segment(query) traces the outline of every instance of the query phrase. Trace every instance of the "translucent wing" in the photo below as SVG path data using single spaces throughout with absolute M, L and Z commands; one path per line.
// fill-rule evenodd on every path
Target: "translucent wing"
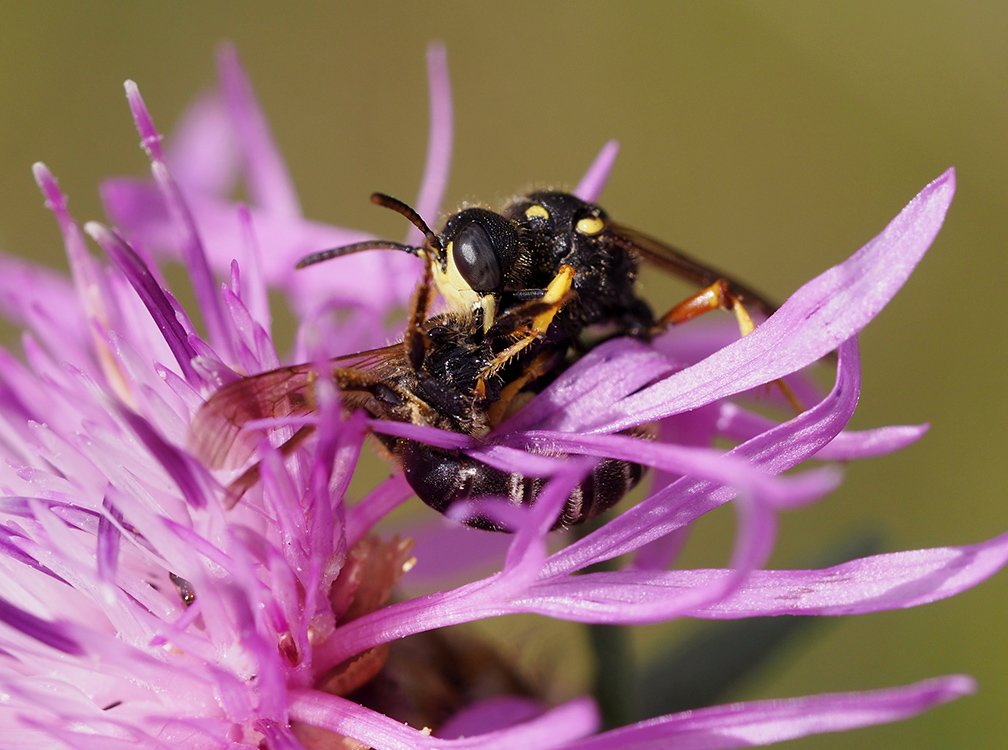
M 637 253 L 642 259 L 686 280 L 694 282 L 701 287 L 705 287 L 719 280 L 726 281 L 731 292 L 750 308 L 755 308 L 767 315 L 772 314 L 778 306 L 763 295 L 742 284 L 732 277 L 715 268 L 695 260 L 680 250 L 633 229 L 622 225 L 609 223 L 611 239 L 626 248 Z
M 318 364 L 307 363 L 284 367 L 243 378 L 223 386 L 206 401 L 196 413 L 190 427 L 188 448 L 211 469 L 234 468 L 244 465 L 253 454 L 262 434 L 245 428 L 248 423 L 257 420 L 310 414 L 314 409 L 314 383 L 320 376 Z M 320 373 L 334 377 L 345 399 L 352 394 L 353 387 L 340 378 L 341 373 L 374 373 L 377 377 L 383 369 L 401 366 L 405 361 L 402 344 L 398 343 L 389 346 L 329 360 L 330 373 Z

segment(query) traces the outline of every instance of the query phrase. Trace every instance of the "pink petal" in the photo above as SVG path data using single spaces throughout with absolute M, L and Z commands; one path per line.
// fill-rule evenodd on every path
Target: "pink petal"
M 127 80 L 124 85 L 128 104 L 141 140 L 141 147 L 151 160 L 161 161 L 164 157 L 161 145 L 162 137 L 155 127 L 149 112 L 141 96 L 136 83 L 131 80 Z
M 99 224 L 90 222 L 84 228 L 105 251 L 128 279 L 143 302 L 178 362 L 180 369 L 190 384 L 201 384 L 202 378 L 193 367 L 192 362 L 197 355 L 184 328 L 176 316 L 173 308 L 164 291 L 158 284 L 144 262 L 121 237 Z
M 598 722 L 597 712 L 589 701 L 582 699 L 568 702 L 546 712 L 537 718 L 508 728 L 458 739 L 444 739 L 432 737 L 394 720 L 339 697 L 314 691 L 291 690 L 290 715 L 291 719 L 357 739 L 365 744 L 404 750 L 430 748 L 449 750 L 468 748 L 483 750 L 512 750 L 516 748 L 535 750 L 560 747 L 593 731 Z
M 208 93 L 200 96 L 191 104 L 173 130 L 166 150 L 165 159 L 179 184 L 188 194 L 203 193 L 222 196 L 229 194 L 237 178 L 239 153 L 228 113 L 218 93 Z
M 419 262 L 404 254 L 373 252 L 354 255 L 326 265 L 295 272 L 295 263 L 306 255 L 323 248 L 342 245 L 369 238 L 363 233 L 255 209 L 242 209 L 226 201 L 208 196 L 193 196 L 189 205 L 212 267 L 224 270 L 245 244 L 248 221 L 241 212 L 251 216 L 258 244 L 267 251 L 262 254 L 262 276 L 269 285 L 283 287 L 300 316 L 310 315 L 322 305 L 335 303 L 369 311 L 369 318 L 380 320 L 389 304 L 405 304 L 414 288 Z M 157 189 L 145 182 L 121 178 L 103 182 L 101 192 L 106 211 L 135 241 L 152 251 L 175 257 L 179 255 L 177 229 L 171 220 Z M 375 296 L 374 289 L 383 289 L 383 295 Z M 387 339 L 373 344 L 387 343 Z
M 685 477 L 628 510 L 599 529 L 572 543 L 552 556 L 544 568 L 544 577 L 552 577 L 630 552 L 654 540 L 683 528 L 700 516 L 730 500 L 734 494 L 733 490 L 710 482 Z M 849 420 L 857 403 L 860 386 L 860 373 L 857 343 L 852 340 L 841 346 L 836 385 L 831 392 L 818 404 L 797 417 L 764 433 L 732 449 L 728 454 L 747 459 L 772 475 L 790 469 L 812 456 L 839 433 Z
M 619 431 L 697 407 L 755 387 L 794 372 L 814 362 L 857 333 L 874 318 L 902 286 L 933 240 L 942 224 L 955 190 L 955 171 L 951 169 L 924 188 L 880 234 L 851 257 L 802 286 L 774 314 L 752 332 L 700 362 L 618 402 L 594 420 L 593 431 Z M 568 429 L 562 423 L 556 429 Z
M 843 731 L 906 719 L 941 704 L 974 692 L 975 686 L 970 677 L 950 676 L 919 682 L 908 686 L 867 692 L 839 693 L 788 699 L 733 704 L 689 711 L 649 720 L 572 743 L 568 750 L 608 750 L 615 747 L 625 750 L 648 750 L 659 747 L 687 748 L 691 750 L 715 750 L 771 744 L 809 735 Z
M 462 710 L 439 727 L 437 736 L 446 739 L 455 739 L 503 729 L 535 718 L 544 711 L 540 703 L 529 698 L 516 696 L 500 696 L 485 700 Z
M 712 604 L 702 605 L 688 613 L 692 616 L 714 619 L 727 619 L 781 615 L 839 616 L 913 607 L 953 596 L 986 580 L 1008 563 L 1008 534 L 972 547 L 931 549 L 874 556 L 819 570 L 754 570 L 734 592 Z M 633 623 L 657 621 L 688 612 L 679 602 L 720 583 L 729 584 L 737 573 L 737 566 L 725 569 L 658 571 L 631 570 L 582 574 L 539 583 L 515 604 L 518 609 L 566 619 L 608 623 Z
M 47 646 L 70 655 L 81 656 L 84 652 L 80 644 L 71 636 L 67 630 L 57 623 L 46 621 L 0 598 L 0 621 L 9 627 L 14 629 Z
M 453 135 L 453 118 L 451 88 L 444 45 L 432 43 L 427 52 L 429 99 L 429 126 L 426 163 L 415 209 L 428 223 L 434 222 L 442 206 L 450 172 Z M 423 237 L 417 228 L 411 227 L 406 238 L 406 243 L 416 245 L 422 243 Z
M 405 502 L 413 496 L 413 492 L 400 472 L 377 486 L 347 512 L 346 529 L 347 543 L 351 547 L 371 530 L 371 528 L 395 508 Z
M 293 217 L 300 216 L 301 210 L 294 186 L 279 150 L 273 140 L 268 123 L 257 101 L 250 82 L 233 47 L 225 44 L 218 54 L 218 70 L 221 92 L 230 115 L 232 127 L 237 136 L 244 161 L 248 186 L 254 204 L 270 213 Z
M 748 461 L 714 449 L 655 442 L 623 435 L 578 435 L 549 431 L 529 431 L 514 437 L 515 442 L 520 440 L 526 450 L 540 450 L 563 454 L 569 453 L 621 459 L 681 474 L 710 479 L 739 489 L 743 488 L 757 492 L 769 501 L 781 504 L 791 505 L 820 497 L 837 486 L 836 474 L 806 473 L 797 484 L 787 480 L 776 479 Z
M 843 431 L 816 454 L 816 458 L 824 460 L 854 460 L 885 455 L 900 450 L 917 441 L 928 431 L 928 424 L 891 426 L 860 431 Z M 717 426 L 721 434 L 733 440 L 746 440 L 772 427 L 775 422 L 731 403 L 724 403 Z
M 821 570 L 756 571 L 739 590 L 725 600 L 697 612 L 700 617 L 729 618 L 788 614 L 831 616 L 857 614 L 918 606 L 950 597 L 979 584 L 1005 566 L 1008 561 L 1008 533 L 983 543 L 970 546 L 938 548 L 883 554 L 859 559 Z M 701 584 L 709 578 L 725 575 L 725 571 L 673 571 L 665 580 L 674 590 L 681 585 Z M 685 584 L 685 578 L 692 578 L 692 584 Z
M 493 434 L 503 436 L 531 429 L 562 429 L 562 425 L 589 424 L 604 406 L 619 401 L 657 379 L 674 371 L 674 364 L 657 351 L 641 342 L 625 338 L 611 341 L 594 348 L 576 362 L 556 381 L 550 385 L 524 408 L 498 426 Z M 576 428 L 567 431 L 577 432 Z
M 596 202 L 603 191 L 619 151 L 619 143 L 614 139 L 606 143 L 573 192 L 577 197 L 589 202 Z
M 178 235 L 177 243 L 182 247 L 182 259 L 186 267 L 198 305 L 208 331 L 207 340 L 219 350 L 225 357 L 230 356 L 233 360 L 233 346 L 222 303 L 217 293 L 217 287 L 206 254 L 204 245 L 192 213 L 176 183 L 171 176 L 164 162 L 153 161 L 151 165 L 152 175 L 161 192 Z

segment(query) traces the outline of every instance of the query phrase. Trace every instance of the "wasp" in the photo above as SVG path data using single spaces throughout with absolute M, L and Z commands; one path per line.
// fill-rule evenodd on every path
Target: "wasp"
M 259 436 L 244 427 L 254 420 L 309 414 L 315 409 L 314 385 L 321 376 L 335 381 L 346 409 L 362 409 L 376 419 L 410 422 L 483 438 L 601 340 L 622 335 L 648 340 L 670 327 L 717 308 L 734 311 L 743 335 L 754 327 L 748 309 L 770 313 L 775 307 L 758 293 L 674 248 L 611 220 L 601 207 L 564 192 L 543 191 L 523 195 L 498 212 L 471 206 L 451 215 L 436 234 L 407 203 L 377 192 L 371 201 L 401 214 L 424 234 L 419 246 L 374 239 L 312 254 L 299 262 L 298 268 L 365 250 L 388 249 L 409 253 L 423 261 L 424 272 L 412 300 L 402 341 L 385 347 L 332 359 L 321 372 L 316 364 L 293 365 L 244 378 L 221 387 L 196 413 L 191 434 L 193 451 L 212 468 L 239 468 L 252 458 Z M 443 513 L 457 500 L 500 495 L 521 506 L 534 503 L 546 480 L 500 471 L 462 453 L 379 433 L 376 438 L 395 457 L 414 492 L 429 506 Z M 603 458 L 572 492 L 555 527 L 562 528 L 590 519 L 615 504 L 641 479 L 643 467 L 625 461 Z M 658 317 L 636 289 L 641 261 L 650 262 L 699 286 L 700 290 Z M 252 465 L 232 486 L 236 498 L 257 480 L 257 467 Z M 290 451 L 312 428 L 301 427 L 283 448 Z M 466 521 L 472 526 L 502 530 L 488 519 L 476 517 Z M 430 314 L 435 292 L 444 299 L 444 312 Z

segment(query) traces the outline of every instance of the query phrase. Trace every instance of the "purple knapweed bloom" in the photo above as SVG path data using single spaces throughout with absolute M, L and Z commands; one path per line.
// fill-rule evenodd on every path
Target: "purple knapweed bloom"
M 951 170 L 932 182 L 873 240 L 843 263 L 805 284 L 751 334 L 741 339 L 716 328 L 686 325 L 651 345 L 622 339 L 598 346 L 485 440 L 343 413 L 334 388 L 318 386 L 314 436 L 287 457 L 274 446 L 296 424 L 277 421 L 258 448 L 259 480 L 233 508 L 225 489 L 233 475 L 211 472 L 187 450 L 192 415 L 217 388 L 239 376 L 384 344 L 388 308 L 405 303 L 418 275 L 416 260 L 392 253 L 360 254 L 311 272 L 293 273 L 294 262 L 309 251 L 362 239 L 364 234 L 307 221 L 236 56 L 222 53 L 219 89 L 198 101 L 166 148 L 136 88 L 127 83 L 129 104 L 151 163 L 152 181 L 115 180 L 102 187 L 113 228 L 92 222 L 79 229 L 50 170 L 36 164 L 36 179 L 63 235 L 72 278 L 10 257 L 0 257 L 0 306 L 23 330 L 20 356 L 0 351 L 0 744 L 5 748 L 269 748 L 549 748 L 740 747 L 903 719 L 973 690 L 969 677 L 951 676 L 891 689 L 712 707 L 658 717 L 600 735 L 596 705 L 587 697 L 548 707 L 513 674 L 505 660 L 482 654 L 472 684 L 436 710 L 423 710 L 410 691 L 430 697 L 441 671 L 484 647 L 452 641 L 441 627 L 520 611 L 587 623 L 630 624 L 689 617 L 723 619 L 771 615 L 844 615 L 915 606 L 953 595 L 988 577 L 1007 562 L 1008 535 L 975 545 L 875 555 L 823 569 L 763 570 L 774 540 L 777 512 L 821 498 L 838 480 L 831 468 L 780 476 L 807 459 L 853 459 L 895 450 L 922 435 L 922 426 L 845 433 L 860 387 L 856 335 L 900 288 L 941 227 L 955 187 Z M 409 538 L 376 536 L 374 526 L 411 495 L 399 473 L 379 484 L 354 505 L 344 500 L 367 430 L 389 432 L 463 451 L 498 467 L 551 478 L 535 506 L 507 516 L 517 533 L 495 536 L 449 523 L 436 543 L 451 545 L 454 575 L 467 557 L 466 539 L 501 553 L 497 573 L 393 603 L 392 589 L 413 567 L 438 562 L 434 545 L 412 551 Z M 570 490 L 600 455 L 653 466 L 651 495 L 579 539 L 549 551 L 546 536 Z M 430 54 L 432 113 L 427 168 L 416 206 L 422 216 L 436 217 L 444 191 L 451 139 L 450 102 L 444 53 Z M 724 569 L 669 569 L 684 532 L 696 518 L 731 501 L 740 519 L 733 556 Z M 784 378 L 809 409 L 778 423 L 749 410 L 748 395 Z M 293 353 L 281 358 L 274 345 L 267 294 L 284 292 L 301 323 Z M 158 265 L 163 260 L 182 262 L 191 280 L 201 328 L 172 295 Z M 821 395 L 796 372 L 837 349 L 835 386 Z M 588 200 L 598 195 L 617 150 L 609 144 L 576 190 Z M 620 432 L 660 421 L 660 438 L 650 443 Z M 373 688 L 389 674 L 401 690 L 394 702 Z M 626 554 L 630 562 L 617 570 L 581 572 Z M 238 176 L 250 200 L 245 206 L 227 200 Z M 422 653 L 395 653 L 390 644 L 422 643 Z M 709 447 L 715 436 L 736 446 L 726 452 Z M 85 246 L 85 231 L 103 252 L 100 260 Z

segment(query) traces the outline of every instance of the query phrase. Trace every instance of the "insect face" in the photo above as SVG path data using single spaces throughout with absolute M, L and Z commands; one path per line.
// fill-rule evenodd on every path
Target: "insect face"
M 440 237 L 441 252 L 432 254 L 430 261 L 433 280 L 438 290 L 452 309 L 461 312 L 480 311 L 484 330 L 488 330 L 494 322 L 499 295 L 505 286 L 513 283 L 512 272 L 519 253 L 519 237 L 516 225 L 498 213 L 471 207 L 455 215 L 448 221 Z

